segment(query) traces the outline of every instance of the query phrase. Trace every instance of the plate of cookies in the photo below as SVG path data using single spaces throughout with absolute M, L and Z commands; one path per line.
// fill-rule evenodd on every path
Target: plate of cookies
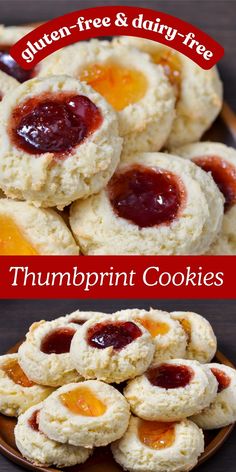
M 223 85 L 216 67 L 206 71 L 178 52 L 161 44 L 140 38 L 122 37 L 77 43 L 55 52 L 39 63 L 33 71 L 22 71 L 9 54 L 9 47 L 33 27 L 2 27 L 0 29 L 0 190 L 0 255 L 37 255 L 42 254 L 75 255 L 129 254 L 133 255 L 236 254 L 235 224 L 236 218 L 236 152 L 235 148 L 236 120 L 234 114 L 223 102 Z
M 167 312 L 151 308 L 150 310 L 128 309 L 109 314 L 94 312 L 77 311 L 50 321 L 41 320 L 31 325 L 25 339 L 0 358 L 0 450 L 11 460 L 28 469 L 55 472 L 61 470 L 73 472 L 90 470 L 94 472 L 126 470 L 132 472 L 177 472 L 181 470 L 189 471 L 211 457 L 220 447 L 233 429 L 236 418 L 236 372 L 232 363 L 217 350 L 217 340 L 211 325 L 202 315 L 190 312 Z

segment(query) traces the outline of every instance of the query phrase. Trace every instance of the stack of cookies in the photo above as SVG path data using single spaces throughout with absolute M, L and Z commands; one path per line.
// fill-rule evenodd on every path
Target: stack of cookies
M 26 73 L 9 57 L 9 46 L 28 32 L 28 28 L 0 28 L 0 186 L 2 194 L 0 209 L 0 254 L 144 254 L 236 254 L 235 230 L 236 186 L 236 151 L 221 143 L 199 142 L 205 132 L 212 124 L 222 108 L 222 85 L 216 68 L 206 71 L 178 52 L 155 42 L 138 38 L 122 37 L 107 41 L 92 40 L 88 42 L 80 42 L 59 50 L 45 59 L 33 70 Z
M 169 313 L 155 309 L 146 310 L 128 309 L 111 314 L 77 311 L 54 320 L 36 322 L 30 328 L 17 354 L 8 354 L 0 358 L 0 412 L 5 415 L 18 417 L 15 433 L 16 444 L 22 455 L 35 465 L 64 467 L 84 463 L 93 453 L 94 448 L 110 445 L 115 461 L 130 472 L 174 472 L 193 469 L 204 450 L 203 430 L 221 428 L 236 421 L 236 371 L 230 367 L 211 362 L 216 352 L 217 344 L 215 335 L 208 321 L 198 314 L 189 312 L 175 312 Z

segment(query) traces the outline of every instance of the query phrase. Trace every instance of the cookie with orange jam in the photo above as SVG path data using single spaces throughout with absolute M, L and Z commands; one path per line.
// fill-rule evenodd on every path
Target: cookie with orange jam
M 224 208 L 224 215 L 221 232 L 210 248 L 208 252 L 210 254 L 221 255 L 225 254 L 232 255 L 236 255 L 236 150 L 221 143 L 209 142 L 202 142 L 184 146 L 175 150 L 178 155 L 191 160 L 205 171 L 211 175 L 225 199 Z
M 38 76 L 48 76 L 54 74 L 66 73 L 73 76 L 90 85 L 107 100 L 117 112 L 119 121 L 120 133 L 124 140 L 124 146 L 125 152 L 147 151 L 155 151 L 161 149 L 169 134 L 174 117 L 174 108 L 175 98 L 173 90 L 161 67 L 154 65 L 149 56 L 126 46 L 119 46 L 107 41 L 92 40 L 88 42 L 80 42 L 56 52 L 40 63 Z
M 155 348 L 153 340 L 147 329 L 140 323 L 132 319 L 128 314 L 122 312 L 112 315 L 106 315 L 94 317 L 82 325 L 72 340 L 70 353 L 74 366 L 80 374 L 87 379 L 95 379 L 102 380 L 108 383 L 119 383 L 139 375 L 144 372 L 152 362 Z
M 0 255 L 35 255 L 39 254 L 44 255 L 79 255 L 79 249 L 70 231 L 61 217 L 57 212 L 51 209 L 45 209 L 37 208 L 29 203 L 0 198 Z
M 178 157 L 163 153 L 139 153 L 125 156 L 106 188 L 99 193 L 85 200 L 76 202 L 71 206 L 70 223 L 74 235 L 84 254 L 138 254 L 145 255 L 201 254 L 205 252 L 216 238 L 220 230 L 223 216 L 223 197 L 211 176 L 191 162 Z
M 137 416 L 146 420 L 153 421 L 163 421 L 165 422 L 178 421 L 199 412 L 210 404 L 216 397 L 218 385 L 216 379 L 210 369 L 196 361 L 181 359 L 176 359 L 154 364 L 141 376 L 129 381 L 124 390 L 124 395 L 130 404 L 132 412 Z
M 122 44 L 127 47 L 132 46 L 139 50 L 149 54 L 153 63 L 162 67 L 175 93 L 176 99 L 176 103 L 175 108 L 176 114 L 171 131 L 166 143 L 167 148 L 171 148 L 199 140 L 203 134 L 211 125 L 221 110 L 223 99 L 223 88 L 216 66 L 208 70 L 204 70 L 184 55 L 173 49 L 157 42 L 148 40 L 143 38 L 129 37 L 119 37 L 114 40 L 116 44 Z
M 202 428 L 207 430 L 221 428 L 233 423 L 236 421 L 236 370 L 223 364 L 211 363 L 208 366 L 216 378 L 218 385 L 217 395 L 214 401 L 206 408 L 202 410 L 199 414 L 192 417 L 193 421 Z
M 91 380 L 75 384 L 71 384 L 60 388 L 45 402 L 40 414 L 39 423 L 40 430 L 49 438 L 59 442 L 89 448 L 96 446 L 104 446 L 123 436 L 128 426 L 130 415 L 129 405 L 121 393 L 113 387 L 102 382 Z
M 114 442 L 111 447 L 114 458 L 123 469 L 132 472 L 146 472 L 147 470 L 151 472 L 170 472 L 189 471 L 196 465 L 201 454 L 204 450 L 204 437 L 202 431 L 192 422 L 185 419 L 179 422 L 165 423 L 150 421 L 146 421 L 132 416 L 127 430 L 124 436 L 119 440 Z
M 192 312 L 177 311 L 171 313 L 171 317 L 179 322 L 184 330 L 187 336 L 187 341 L 186 358 L 198 361 L 202 363 L 207 363 L 211 361 L 215 355 L 217 348 L 217 340 L 212 327 L 207 319 L 200 315 L 196 313 Z
M 51 388 L 38 385 L 31 380 L 21 368 L 19 361 L 18 354 L 10 354 L 6 355 L 0 356 L 0 412 L 7 416 L 18 416 L 26 411 L 30 407 L 44 400 L 49 395 L 52 393 L 53 389 Z
M 58 387 L 62 385 L 81 380 L 81 377 L 75 369 L 70 356 L 70 347 L 75 332 L 81 328 L 77 325 L 62 317 L 52 321 L 41 321 L 32 324 L 26 336 L 26 341 L 19 347 L 19 362 L 21 366 L 34 382 L 43 385 Z
M 43 79 L 32 79 L 22 84 L 11 93 L 3 98 L 0 109 L 0 129 L 1 139 L 0 162 L 0 186 L 9 197 L 26 200 L 32 203 L 36 206 L 49 207 L 55 206 L 61 209 L 78 198 L 82 198 L 97 192 L 105 186 L 112 175 L 120 159 L 122 140 L 119 135 L 117 117 L 111 106 L 100 95 L 87 85 L 71 77 L 65 76 L 55 76 Z
M 155 347 L 155 352 L 153 360 L 154 363 L 174 358 L 184 358 L 186 353 L 187 341 L 187 335 L 179 322 L 172 319 L 169 313 L 156 309 L 150 308 L 150 310 L 130 309 L 119 311 L 120 314 L 124 313 L 131 317 L 135 321 L 137 321 L 143 325 L 150 333 L 153 339 Z
M 43 403 L 40 403 L 30 408 L 18 418 L 18 421 L 14 431 L 15 439 L 17 447 L 23 456 L 32 463 L 40 467 L 48 467 L 53 465 L 59 467 L 59 468 L 77 465 L 85 462 L 92 453 L 92 449 L 77 447 L 66 444 L 62 444 L 52 440 L 45 436 L 39 428 L 39 418 Z

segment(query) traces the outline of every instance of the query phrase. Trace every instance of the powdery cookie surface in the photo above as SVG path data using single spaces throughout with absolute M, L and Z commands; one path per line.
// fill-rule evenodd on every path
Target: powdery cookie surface
M 216 374 L 216 378 L 219 382 L 218 393 L 215 399 L 208 407 L 192 418 L 194 422 L 204 429 L 215 429 L 224 427 L 236 421 L 236 371 L 230 367 L 222 364 L 212 363 L 207 366 Z
M 34 29 L 33 26 L 8 26 L 0 25 L 0 48 L 2 46 L 1 45 L 6 46 L 11 46 L 18 41 L 24 36 Z
M 197 362 L 183 359 L 176 359 L 153 365 L 145 374 L 130 381 L 128 383 L 124 390 L 124 395 L 130 404 L 132 412 L 141 418 L 152 421 L 161 421 L 165 422 L 178 421 L 190 416 L 200 411 L 211 403 L 215 398 L 217 391 L 217 383 L 215 378 L 210 369 Z M 171 367 L 176 366 L 187 367 L 188 371 L 191 375 L 186 385 L 182 386 L 166 388 L 158 385 L 153 385 L 150 380 L 150 374 L 155 378 L 166 376 L 168 382 L 168 372 L 164 374 L 162 369 L 166 367 Z M 186 374 L 178 371 L 177 374 L 178 381 Z M 152 374 L 157 367 L 157 373 Z
M 196 360 L 202 363 L 207 363 L 211 361 L 215 355 L 217 348 L 217 340 L 212 327 L 206 318 L 196 313 L 192 312 L 172 312 L 171 314 L 172 318 L 179 321 L 186 332 L 188 338 L 187 345 L 186 357 L 189 359 Z
M 19 84 L 17 80 L 10 76 L 0 70 L 0 103 L 2 99 L 6 94 L 10 94 Z
M 92 453 L 92 450 L 81 447 L 77 447 L 66 444 L 61 444 L 46 437 L 38 428 L 38 422 L 41 408 L 43 407 L 43 402 L 27 410 L 24 414 L 20 416 L 14 431 L 17 448 L 25 458 L 37 466 L 46 466 L 48 467 L 53 465 L 61 468 L 62 467 L 75 466 L 73 465 L 84 463 Z
M 102 382 L 92 380 L 75 384 L 71 384 L 60 388 L 45 402 L 40 414 L 39 423 L 40 429 L 50 438 L 63 443 L 90 448 L 94 446 L 104 446 L 121 437 L 125 432 L 128 426 L 130 414 L 129 409 L 129 405 L 121 393 L 113 387 Z M 101 412 L 97 416 L 90 414 L 92 406 L 88 405 L 88 413 L 83 415 L 74 413 L 66 406 L 62 403 L 61 396 L 73 391 L 77 391 L 78 387 L 89 390 L 104 407 Z M 80 398 L 80 404 L 86 411 L 86 402 L 87 404 L 86 391 Z
M 132 416 L 130 422 L 128 429 L 123 437 L 112 444 L 112 452 L 115 460 L 126 470 L 133 472 L 145 472 L 148 470 L 152 472 L 176 472 L 189 471 L 197 464 L 198 458 L 204 450 L 204 439 L 202 431 L 192 422 L 187 419 L 173 425 L 175 436 L 174 442 L 168 447 L 157 449 L 150 447 L 141 440 L 139 436 L 139 428 L 142 421 L 138 418 Z
M 24 412 L 30 407 L 44 400 L 47 396 L 51 394 L 53 390 L 50 388 L 33 384 L 22 372 L 18 363 L 18 354 L 11 354 L 7 355 L 0 356 L 0 410 L 2 414 L 9 416 L 18 416 Z M 10 375 L 6 373 L 6 368 L 10 369 Z M 13 380 L 15 379 L 22 383 L 17 383 Z
M 141 227 L 127 219 L 118 216 L 113 209 L 108 192 L 109 187 L 97 194 L 83 201 L 77 201 L 71 206 L 70 222 L 73 233 L 84 254 L 139 254 L 143 255 L 158 254 L 202 254 L 207 250 L 220 231 L 223 215 L 223 198 L 212 178 L 205 172 L 194 164 L 177 156 L 161 153 L 141 153 L 127 156 L 123 160 L 113 178 L 121 178 L 122 174 L 130 169 L 144 169 L 170 173 L 177 181 L 181 189 L 181 194 L 184 193 L 177 217 L 168 224 L 164 223 L 149 227 Z
M 0 125 L 1 141 L 0 164 L 0 185 L 9 197 L 28 200 L 36 206 L 50 207 L 55 206 L 62 208 L 78 198 L 85 197 L 100 190 L 104 187 L 113 173 L 119 161 L 122 141 L 118 134 L 118 124 L 116 114 L 106 101 L 90 87 L 69 76 L 56 76 L 43 79 L 32 79 L 19 86 L 9 95 L 2 100 L 0 110 Z M 11 135 L 14 131 L 14 127 L 11 122 L 12 114 L 17 107 L 21 107 L 31 99 L 56 99 L 59 93 L 60 97 L 70 94 L 74 96 L 84 96 L 96 105 L 102 116 L 102 121 L 98 128 L 77 145 L 72 148 L 70 152 L 59 159 L 55 152 L 48 152 L 33 154 L 21 148 L 13 142 Z
M 140 323 L 134 322 L 130 316 L 125 313 L 118 313 L 111 316 L 107 315 L 95 317 L 85 323 L 77 332 L 71 343 L 71 358 L 75 368 L 85 379 L 95 379 L 102 380 L 108 383 L 118 383 L 134 377 L 144 372 L 152 362 L 155 348 L 150 334 Z M 112 325 L 112 332 L 115 335 L 109 334 L 109 342 L 108 347 L 96 347 L 88 343 L 88 337 L 95 329 L 106 328 Z M 116 348 L 115 344 L 117 340 L 116 335 L 116 326 L 120 323 L 127 323 L 128 327 L 124 326 L 124 332 L 122 332 L 122 338 L 128 339 L 130 335 L 129 327 L 133 328 L 139 332 L 139 336 L 134 339 L 120 349 Z M 103 338 L 102 333 L 97 339 Z
M 0 255 L 3 250 L 3 254 L 12 255 L 40 254 L 43 255 L 79 255 L 79 249 L 70 231 L 61 217 L 55 210 L 37 208 L 27 202 L 22 202 L 6 199 L 0 199 L 0 218 L 4 220 L 5 232 L 0 237 Z M 13 234 L 12 224 L 17 226 L 14 231 L 15 237 L 15 241 L 9 238 L 7 230 L 9 227 L 9 233 Z
M 80 327 L 78 325 L 68 322 L 63 317 L 52 321 L 42 321 L 34 323 L 30 328 L 26 336 L 26 341 L 19 347 L 19 362 L 23 369 L 32 380 L 39 384 L 56 387 L 81 380 L 81 376 L 75 370 L 69 353 L 71 338 Z M 63 341 L 62 336 L 57 343 L 60 345 L 55 347 L 55 341 L 53 340 L 49 343 L 52 353 L 49 354 L 42 351 L 45 340 L 56 332 L 62 332 L 69 332 L 69 339 L 65 346 L 64 352 L 58 353 L 58 348 Z
M 137 321 L 143 325 L 151 334 L 155 347 L 155 351 L 153 361 L 155 363 L 174 358 L 184 358 L 186 353 L 187 340 L 187 336 L 180 324 L 171 318 L 170 314 L 164 311 L 151 308 L 149 310 L 131 309 L 123 310 L 117 313 L 126 314 L 131 317 L 135 321 Z
M 66 69 L 66 73 L 82 80 L 86 80 L 86 75 L 82 72 L 92 65 L 105 66 L 113 66 L 123 68 L 136 72 L 144 77 L 145 86 L 144 91 L 136 102 L 128 102 L 124 108 L 118 111 L 119 126 L 121 135 L 124 139 L 124 148 L 126 152 L 146 151 L 157 150 L 161 149 L 169 134 L 174 116 L 174 105 L 175 99 L 173 91 L 161 67 L 155 66 L 148 55 L 142 53 L 136 49 L 125 46 L 114 45 L 112 42 L 95 40 L 87 42 L 81 42 L 63 49 L 51 55 L 42 62 L 39 69 L 39 76 L 47 76 L 53 74 L 62 74 Z M 120 90 L 115 90 L 114 93 L 122 95 L 123 89 L 129 81 L 129 71 L 120 84 Z M 110 86 L 112 90 L 112 79 Z M 130 94 L 129 90 L 126 94 Z
M 209 173 L 212 168 L 212 175 L 226 199 L 225 204 L 224 219 L 223 217 L 222 227 L 218 237 L 213 243 L 208 252 L 210 254 L 226 254 L 231 255 L 236 254 L 236 181 L 236 150 L 221 143 L 211 142 L 202 142 L 184 146 L 182 146 L 174 151 L 179 155 L 190 160 L 198 159 L 200 165 L 204 165 L 204 159 L 212 159 L 213 164 L 209 161 L 208 165 Z M 214 159 L 217 159 L 220 166 L 214 170 Z M 222 179 L 220 182 L 220 175 Z
M 171 63 L 179 76 L 177 83 L 178 92 L 176 104 L 176 114 L 171 131 L 166 143 L 167 147 L 170 148 L 199 140 L 203 134 L 211 125 L 221 110 L 223 97 L 223 88 L 216 66 L 209 70 L 204 70 L 192 61 L 182 54 L 170 48 L 159 43 L 141 38 L 126 37 L 116 39 L 118 43 L 134 46 L 150 55 L 155 63 L 162 63 L 164 68 L 173 85 L 173 77 L 169 73 L 169 69 Z

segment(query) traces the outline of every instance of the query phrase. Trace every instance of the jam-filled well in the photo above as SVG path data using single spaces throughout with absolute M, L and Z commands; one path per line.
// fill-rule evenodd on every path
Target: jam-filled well
M 0 217 L 0 255 L 36 255 L 37 253 L 36 251 L 29 241 L 28 241 L 12 218 L 6 215 L 2 214 Z
M 164 322 L 156 322 L 156 321 L 149 318 L 137 318 L 136 321 L 140 323 L 144 328 L 148 330 L 152 337 L 160 336 L 164 335 L 168 333 L 170 328 L 168 324 Z
M 39 428 L 38 417 L 40 410 L 36 410 L 36 412 L 35 410 L 29 419 L 28 418 L 28 423 L 32 430 L 36 432 L 39 432 Z
M 26 375 L 23 371 L 18 362 L 17 359 L 12 359 L 8 361 L 7 361 L 5 365 L 3 365 L 2 369 L 5 373 L 14 383 L 23 387 L 27 388 L 31 387 L 35 385 Z
M 207 172 L 210 172 L 213 178 L 219 189 L 223 194 L 225 198 L 225 211 L 227 211 L 232 205 L 236 204 L 236 168 L 231 164 L 227 161 L 217 156 L 212 156 L 209 155 L 205 156 L 197 157 L 193 159 L 194 163 L 200 167 Z
M 153 421 L 139 420 L 138 433 L 139 440 L 144 444 L 149 447 L 157 450 L 164 449 L 172 446 L 175 440 L 175 423 L 169 423 L 157 422 Z
M 99 323 L 91 327 L 88 331 L 87 336 L 87 340 L 88 344 L 95 348 L 102 349 L 109 347 L 113 347 L 114 350 L 119 350 L 125 347 L 143 334 L 140 329 L 135 323 L 131 322 L 115 321 L 117 322 L 105 322 Z
M 13 58 L 10 54 L 9 52 L 10 50 L 10 46 L 0 45 L 0 70 L 1 70 L 8 75 L 14 77 L 18 82 L 22 83 L 30 79 L 33 75 L 33 70 L 25 70 L 22 68 L 20 66 Z
M 219 369 L 215 368 L 211 368 L 211 370 L 215 377 L 218 383 L 218 393 L 219 393 L 225 389 L 228 388 L 231 382 L 231 380 L 229 376 L 223 371 Z
M 107 409 L 105 404 L 88 388 L 80 386 L 75 389 L 60 395 L 60 399 L 64 406 L 68 408 L 72 413 L 84 416 L 88 416 L 95 417 L 103 415 Z
M 164 363 L 160 365 L 149 369 L 146 374 L 149 381 L 152 385 L 162 388 L 169 389 L 181 388 L 185 387 L 189 384 L 192 379 L 194 374 L 192 369 L 186 365 L 168 364 Z
M 42 341 L 40 349 L 42 353 L 49 354 L 60 354 L 67 353 L 70 351 L 70 347 L 72 339 L 75 333 L 75 330 L 66 327 L 62 327 L 54 330 L 50 332 L 46 335 Z
M 81 95 L 76 95 L 65 93 L 59 93 L 55 94 L 43 94 L 36 98 L 28 99 L 13 110 L 9 131 L 12 139 L 17 147 L 31 154 L 54 153 L 58 158 L 72 152 L 73 148 L 80 144 L 100 126 L 102 122 L 102 116 L 98 108 L 88 97 Z
M 107 64 L 91 64 L 84 69 L 80 75 L 80 80 L 84 81 L 94 88 L 99 93 L 118 111 L 122 110 L 129 105 L 140 101 L 145 95 L 147 88 L 147 81 L 145 75 L 139 71 L 132 69 L 126 68 L 120 65 L 113 63 Z
M 151 54 L 152 59 L 154 63 L 162 66 L 164 70 L 166 76 L 169 80 L 174 89 L 177 100 L 179 98 L 181 89 L 181 69 L 182 67 L 181 62 L 175 52 L 171 50 L 161 50 Z
M 187 336 L 188 342 L 192 341 L 191 340 L 191 335 L 192 331 L 191 324 L 188 319 L 182 318 L 184 319 L 179 320 L 180 323 Z
M 134 165 L 114 174 L 108 185 L 107 189 L 110 201 L 114 211 L 119 217 L 126 219 L 135 224 L 141 228 L 164 224 L 169 224 L 177 218 L 185 200 L 185 191 L 181 181 L 173 174 L 164 170 L 150 168 L 139 165 Z

